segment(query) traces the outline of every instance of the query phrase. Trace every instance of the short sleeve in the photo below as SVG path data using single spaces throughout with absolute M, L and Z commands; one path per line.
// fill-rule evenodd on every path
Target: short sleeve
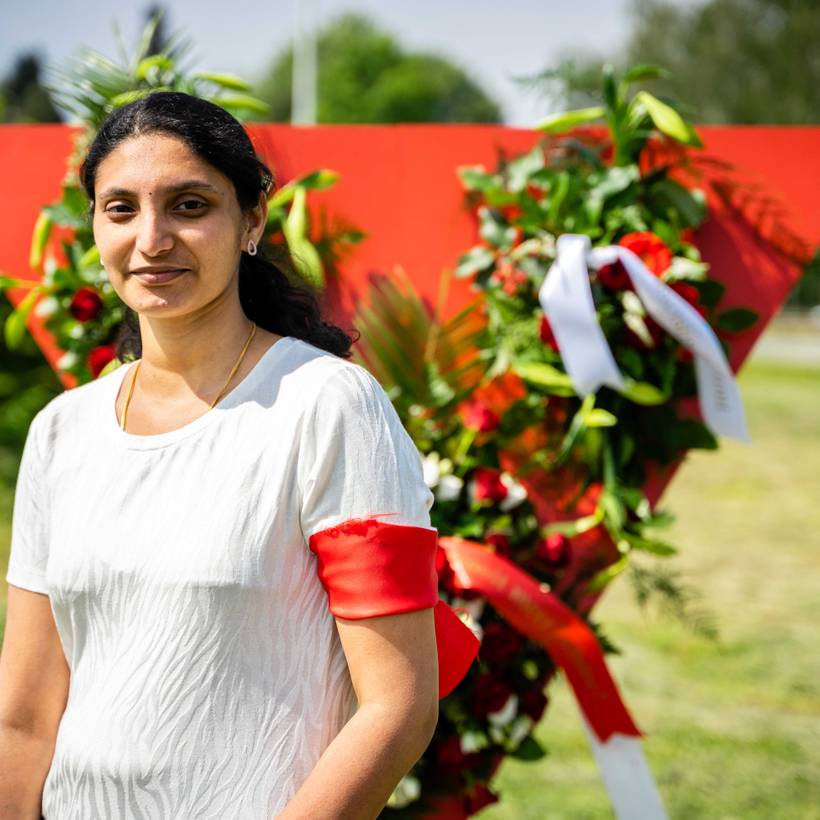
M 12 515 L 10 554 L 6 580 L 15 586 L 47 595 L 46 574 L 49 541 L 47 508 L 43 491 L 44 475 L 40 436 L 41 438 L 42 409 L 29 426 L 21 458 L 15 490 Z
M 430 511 L 435 497 L 424 481 L 421 456 L 384 390 L 372 374 L 364 368 L 352 363 L 337 369 L 327 380 L 307 413 L 298 458 L 301 527 L 306 540 L 316 533 L 351 519 L 383 518 L 384 522 L 430 528 Z
M 335 616 L 355 619 L 433 608 L 439 667 L 439 697 L 445 697 L 463 678 L 476 656 L 479 643 L 472 632 L 439 596 L 435 561 L 439 533 L 430 523 L 430 511 L 435 497 L 424 481 L 421 456 L 384 390 L 370 373 L 356 364 L 339 368 L 324 384 L 303 424 L 297 472 L 300 494 L 301 528 L 311 551 L 317 557 L 317 574 L 328 595 L 329 609 Z

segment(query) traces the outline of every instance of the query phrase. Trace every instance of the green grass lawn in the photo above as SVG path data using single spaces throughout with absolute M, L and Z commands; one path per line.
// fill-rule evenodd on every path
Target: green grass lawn
M 594 613 L 624 655 L 610 658 L 610 667 L 640 728 L 646 733 L 644 748 L 671 818 L 775 820 L 820 818 L 820 653 L 815 622 L 820 606 L 820 368 L 798 368 L 752 361 L 739 376 L 753 442 L 751 446 L 724 439 L 720 451 L 691 453 L 664 498 L 663 505 L 679 519 L 663 537 L 680 546 L 680 555 L 671 561 L 703 592 L 703 603 L 715 614 L 721 633 L 720 645 L 695 636 L 678 623 L 638 609 L 626 579 L 619 577 Z M 571 694 L 561 678 L 549 689 L 552 702 L 536 733 L 549 755 L 536 763 L 505 762 L 495 782 L 503 801 L 479 814 L 485 820 L 613 818 Z M 0 568 L 7 557 L 12 488 L 0 487 Z M 0 629 L 5 611 L 5 584 L 0 584 Z
M 671 818 L 728 820 L 807 820 L 820 817 L 820 643 L 817 630 L 820 598 L 820 368 L 801 368 L 751 361 L 739 376 L 753 442 L 750 446 L 724 439 L 720 451 L 691 453 L 664 497 L 663 505 L 679 519 L 664 537 L 681 548 L 672 562 L 703 591 L 703 605 L 714 613 L 721 633 L 720 645 L 694 636 L 680 624 L 636 607 L 628 580 L 619 577 L 593 614 L 624 653 L 608 661 L 639 727 L 645 732 L 644 750 Z M 595 820 L 614 817 L 581 725 L 575 701 L 562 678 L 549 690 L 552 702 L 536 733 L 549 755 L 536 763 L 505 761 L 494 783 L 503 800 L 480 813 L 481 820 Z

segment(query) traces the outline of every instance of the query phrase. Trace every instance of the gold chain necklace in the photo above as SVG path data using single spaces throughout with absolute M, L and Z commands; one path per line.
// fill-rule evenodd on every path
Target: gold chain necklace
M 250 334 L 221 391 L 210 405 L 209 410 L 213 408 L 222 396 L 224 392 L 241 363 L 253 337 L 254 337 L 257 325 L 252 321 L 252 326 Z M 121 424 L 121 429 L 125 432 L 127 410 L 130 402 L 134 387 L 138 370 L 142 360 L 141 358 L 134 369 L 134 374 L 131 380 L 123 409 Z

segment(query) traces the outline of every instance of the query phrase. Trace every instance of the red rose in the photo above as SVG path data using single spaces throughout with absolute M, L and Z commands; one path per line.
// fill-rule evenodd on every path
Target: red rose
M 510 551 L 510 537 L 504 533 L 498 532 L 490 532 L 485 535 L 484 542 L 493 546 L 496 552 L 504 555 L 508 555 Z
M 706 308 L 700 302 L 700 293 L 696 287 L 690 284 L 682 282 L 673 282 L 668 286 L 673 290 L 698 311 L 706 319 Z
M 79 321 L 86 322 L 95 318 L 103 307 L 103 300 L 94 289 L 87 287 L 81 287 L 75 292 L 69 305 L 69 310 L 74 317 Z
M 103 345 L 92 348 L 89 352 L 87 362 L 94 378 L 96 378 L 102 370 L 111 360 L 115 358 L 116 349 L 114 345 Z
M 565 567 L 570 563 L 572 551 L 570 539 L 565 535 L 561 533 L 553 533 L 547 537 L 539 540 L 536 550 L 536 555 L 552 569 L 561 569 Z
M 481 660 L 492 666 L 500 665 L 510 662 L 520 651 L 523 646 L 523 641 L 517 632 L 505 624 L 497 622 L 493 622 L 484 627 L 480 650 Z
M 611 290 L 617 290 L 632 289 L 631 281 L 627 273 L 620 260 L 618 258 L 614 263 L 605 265 L 598 270 L 596 275 L 597 281 L 605 287 Z
M 466 793 L 464 797 L 464 807 L 468 814 L 475 814 L 488 805 L 498 802 L 499 797 L 482 784 L 476 783 L 470 792 Z
M 476 678 L 470 697 L 471 713 L 477 717 L 483 717 L 502 708 L 512 693 L 510 686 L 502 679 L 491 673 L 485 673 Z
M 477 501 L 486 501 L 499 502 L 505 499 L 508 493 L 507 487 L 502 482 L 500 476 L 500 471 L 496 469 L 483 467 L 478 467 L 473 474 L 474 488 L 474 496 Z
M 465 754 L 461 751 L 460 738 L 457 736 L 449 736 L 436 746 L 435 757 L 438 764 L 449 769 L 459 769 L 463 767 L 465 758 Z
M 630 250 L 639 256 L 648 269 L 657 276 L 663 274 L 671 264 L 673 254 L 666 244 L 654 233 L 647 231 L 626 234 L 619 240 L 618 244 Z
M 468 428 L 476 430 L 479 432 L 488 432 L 497 428 L 500 423 L 500 416 L 494 412 L 482 402 L 474 399 L 471 399 L 463 404 L 460 409 L 460 414 L 463 424 Z
M 554 352 L 559 352 L 559 347 L 551 326 L 546 314 L 542 314 L 540 318 L 539 329 L 539 336 L 542 342 L 543 342 L 551 347 Z
M 519 707 L 521 712 L 537 722 L 543 714 L 548 703 L 548 698 L 540 689 L 531 688 L 526 689 L 519 693 Z

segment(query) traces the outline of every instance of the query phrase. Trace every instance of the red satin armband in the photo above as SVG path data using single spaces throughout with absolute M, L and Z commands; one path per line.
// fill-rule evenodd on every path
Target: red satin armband
M 438 583 L 435 561 L 438 534 L 436 530 L 417 526 L 382 523 L 374 518 L 349 520 L 311 535 L 307 541 L 318 560 L 318 576 L 328 595 L 330 612 L 339 617 L 355 619 L 406 612 L 433 607 L 439 670 L 439 698 L 445 697 L 463 678 L 477 654 L 480 642 L 448 605 L 438 597 Z

